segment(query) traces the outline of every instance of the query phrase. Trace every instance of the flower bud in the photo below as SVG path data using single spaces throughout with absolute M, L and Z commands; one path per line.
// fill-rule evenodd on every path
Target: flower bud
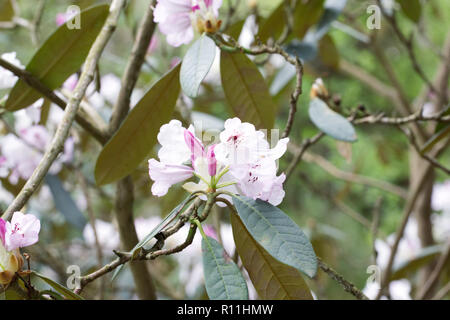
M 215 156 L 214 149 L 216 145 L 213 145 L 208 148 L 207 156 L 208 172 L 211 177 L 212 177 L 216 175 L 217 167 L 217 161 Z
M 310 96 L 312 99 L 317 97 L 322 98 L 328 98 L 329 94 L 328 91 L 321 78 L 317 78 L 319 79 L 316 79 L 312 86 L 310 93 Z
M 23 263 L 23 259 L 20 254 L 18 250 L 11 252 L 6 251 L 6 250 L 2 244 L 0 244 L 0 284 L 5 285 L 9 284 L 13 280 L 15 273 L 22 269 Z

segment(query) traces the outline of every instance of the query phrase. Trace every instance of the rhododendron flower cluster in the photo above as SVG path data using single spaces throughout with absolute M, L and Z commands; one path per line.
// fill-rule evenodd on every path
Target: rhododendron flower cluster
M 200 33 L 207 32 L 214 33 L 220 28 L 221 22 L 218 18 L 218 10 L 222 4 L 222 0 L 158 0 L 157 4 L 154 11 L 154 21 L 159 23 L 159 28 L 162 33 L 166 35 L 168 43 L 173 46 L 178 46 L 189 43 L 194 38 L 194 30 Z
M 243 122 L 238 117 L 225 121 L 224 130 L 220 134 L 220 142 L 206 147 L 195 134 L 195 129 L 192 125 L 186 130 L 179 120 L 174 120 L 162 126 L 157 138 L 162 147 L 158 153 L 159 160 L 149 159 L 149 174 L 154 183 L 152 187 L 152 193 L 157 196 L 164 196 L 172 185 L 187 180 L 194 176 L 200 179 L 196 182 L 187 182 L 182 186 L 188 191 L 192 193 L 199 191 L 210 192 L 219 189 L 233 193 L 267 201 L 274 205 L 280 204 L 284 197 L 283 183 L 285 179 L 285 174 L 277 175 L 277 160 L 285 153 L 289 139 L 285 138 L 278 141 L 277 145 L 271 149 L 262 131 L 257 131 L 252 124 Z
M 4 285 L 9 283 L 13 278 L 15 273 L 20 270 L 23 264 L 23 260 L 19 252 L 19 248 L 26 247 L 35 244 L 38 240 L 40 228 L 40 221 L 34 215 L 28 214 L 24 214 L 20 212 L 15 212 L 10 222 L 7 222 L 0 218 L 0 284 Z

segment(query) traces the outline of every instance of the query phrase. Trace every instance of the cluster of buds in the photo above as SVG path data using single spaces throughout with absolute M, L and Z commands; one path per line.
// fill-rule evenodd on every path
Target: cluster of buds
M 0 285 L 8 285 L 13 279 L 16 273 L 22 271 L 23 261 L 19 248 L 26 247 L 34 244 L 38 241 L 40 228 L 40 222 L 34 215 L 28 214 L 24 214 L 20 212 L 15 212 L 10 222 L 7 222 L 0 218 Z

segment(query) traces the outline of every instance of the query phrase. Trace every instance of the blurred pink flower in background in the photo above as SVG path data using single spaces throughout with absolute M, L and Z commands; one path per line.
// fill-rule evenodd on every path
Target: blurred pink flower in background
M 221 21 L 217 19 L 218 15 L 218 11 L 222 4 L 222 0 L 158 0 L 154 12 L 154 21 L 158 23 L 160 31 L 166 35 L 167 42 L 171 45 L 176 47 L 191 42 L 194 37 L 194 30 L 200 33 L 206 32 L 216 32 L 220 27 Z

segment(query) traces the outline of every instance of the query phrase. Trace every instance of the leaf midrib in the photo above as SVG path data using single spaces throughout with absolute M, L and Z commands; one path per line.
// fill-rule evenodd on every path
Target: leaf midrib
M 250 204 L 244 200 L 234 196 L 236 198 L 244 204 L 253 211 L 262 219 L 268 224 L 271 229 L 275 230 L 275 233 L 281 237 L 283 240 L 283 234 L 279 233 L 277 229 L 261 214 L 259 214 L 259 211 Z M 293 245 L 285 240 L 283 242 L 287 243 L 289 244 L 288 248 L 289 253 L 295 255 L 293 256 L 297 256 L 294 250 L 293 252 L 291 248 L 292 246 Z M 307 273 L 302 270 L 302 272 Z M 299 258 L 295 259 L 298 260 L 298 259 Z

